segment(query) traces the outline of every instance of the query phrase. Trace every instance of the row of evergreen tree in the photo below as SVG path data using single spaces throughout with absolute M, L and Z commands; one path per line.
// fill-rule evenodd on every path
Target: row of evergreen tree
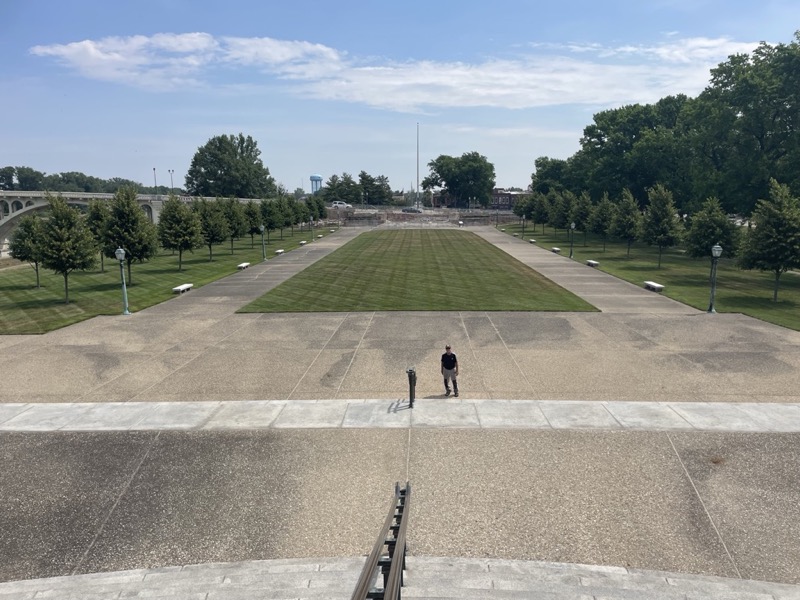
M 160 248 L 178 253 L 178 271 L 182 270 L 183 252 L 208 247 L 209 261 L 213 260 L 213 246 L 230 240 L 232 253 L 234 240 L 250 235 L 252 245 L 255 235 L 261 235 L 263 226 L 268 241 L 271 232 L 288 228 L 325 218 L 327 214 L 323 199 L 313 197 L 302 203 L 289 196 L 281 196 L 274 200 L 250 201 L 244 204 L 234 198 L 200 199 L 187 203 L 172 194 L 164 203 L 157 226 L 152 223 L 137 202 L 137 189 L 125 186 L 116 192 L 111 202 L 91 201 L 86 214 L 69 204 L 59 195 L 47 194 L 49 209 L 43 214 L 24 215 L 11 236 L 9 249 L 12 257 L 30 263 L 36 272 L 36 286 L 40 285 L 39 268 L 44 267 L 64 277 L 65 302 L 69 303 L 69 275 L 74 271 L 94 268 L 99 258 L 103 270 L 105 257 L 115 258 L 115 249 L 124 248 L 129 283 L 133 284 L 131 267 L 134 262 L 144 262 L 156 256 Z
M 679 214 L 671 191 L 661 184 L 647 189 L 644 211 L 630 190 L 624 189 L 620 197 L 612 200 L 605 192 L 598 203 L 593 203 L 588 191 L 577 195 L 569 191 L 559 192 L 552 188 L 548 193 L 534 193 L 518 202 L 514 208 L 514 213 L 534 224 L 549 225 L 556 230 L 571 230 L 599 235 L 605 241 L 609 236 L 627 243 L 628 256 L 633 243 L 639 241 L 658 248 L 658 268 L 664 250 L 681 244 L 692 258 L 710 257 L 712 245 L 721 244 L 724 256 L 734 258 L 740 268 L 761 270 L 774 274 L 773 300 L 777 301 L 780 278 L 786 271 L 800 267 L 800 199 L 792 194 L 789 187 L 771 179 L 768 198 L 759 200 L 746 227 L 728 218 L 719 200 L 714 197 L 708 198 L 694 215 Z

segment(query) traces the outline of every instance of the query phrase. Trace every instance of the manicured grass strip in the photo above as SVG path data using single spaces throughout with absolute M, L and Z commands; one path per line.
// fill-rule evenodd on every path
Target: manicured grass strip
M 608 239 L 604 251 L 602 239 L 591 234 L 586 236 L 579 232 L 574 237 L 574 260 L 585 263 L 586 259 L 599 260 L 601 270 L 641 287 L 646 279 L 665 285 L 664 294 L 688 305 L 703 310 L 707 310 L 710 298 L 710 248 L 708 259 L 691 259 L 679 248 L 664 250 L 661 267 L 658 269 L 658 249 L 644 244 L 634 244 L 628 258 L 626 244 Z M 789 272 L 782 275 L 777 303 L 772 301 L 774 276 L 770 273 L 739 270 L 733 259 L 721 258 L 718 264 L 715 311 L 740 313 L 795 330 L 800 330 L 800 273 Z M 548 249 L 554 246 L 562 247 L 562 255 L 568 255 L 569 241 L 566 230 L 559 230 L 556 234 L 549 225 L 544 232 L 539 224 L 535 232 L 527 225 L 524 239 L 534 238 L 539 246 Z M 521 233 L 521 226 L 504 225 L 507 234 Z
M 243 312 L 449 311 L 592 311 L 593 307 L 474 234 L 466 231 L 409 229 L 365 233 L 242 309 Z
M 40 268 L 41 288 L 36 288 L 35 272 L 27 265 L 0 269 L 0 335 L 43 333 L 99 315 L 114 315 L 122 313 L 122 300 L 119 264 L 116 260 L 105 259 L 105 272 L 100 272 L 99 262 L 96 270 L 71 274 L 69 280 L 70 303 L 65 305 L 63 278 Z M 135 312 L 174 297 L 172 288 L 183 283 L 192 282 L 196 288 L 236 272 L 236 265 L 243 262 L 255 264 L 262 261 L 261 237 L 257 235 L 251 244 L 250 236 L 234 242 L 232 255 L 229 241 L 213 247 L 213 261 L 209 262 L 209 255 L 207 247 L 183 255 L 183 271 L 178 272 L 178 256 L 165 252 L 144 263 L 133 263 L 132 280 L 128 286 L 129 309 Z M 267 259 L 275 258 L 274 250 L 281 247 L 288 251 L 298 247 L 301 240 L 311 240 L 320 234 L 329 235 L 329 229 L 319 229 L 312 232 L 286 229 L 281 240 L 279 232 L 272 232 L 266 250 Z

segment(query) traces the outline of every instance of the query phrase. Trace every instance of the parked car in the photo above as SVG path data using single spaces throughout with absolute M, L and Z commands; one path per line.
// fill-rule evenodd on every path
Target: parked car
M 331 207 L 333 209 L 343 209 L 352 208 L 352 205 L 342 201 L 333 201 Z
M 412 213 L 423 213 L 422 209 L 420 209 L 416 207 L 404 207 L 401 212 Z

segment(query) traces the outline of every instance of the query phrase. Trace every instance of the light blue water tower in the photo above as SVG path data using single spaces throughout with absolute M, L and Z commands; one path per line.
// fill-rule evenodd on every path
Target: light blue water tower
M 310 176 L 311 186 L 311 190 L 312 194 L 316 193 L 321 189 L 322 185 L 323 177 L 317 174 L 313 174 Z

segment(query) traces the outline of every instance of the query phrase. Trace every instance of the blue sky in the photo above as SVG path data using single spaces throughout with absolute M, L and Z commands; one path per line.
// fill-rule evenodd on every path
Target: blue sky
M 243 133 L 256 139 L 270 173 L 291 191 L 301 186 L 309 190 L 309 174 L 367 173 L 388 176 L 393 189 L 409 189 L 417 184 L 416 131 L 419 122 L 419 180 L 429 173 L 426 164 L 438 155 L 478 151 L 495 165 L 498 186 L 527 187 L 537 156 L 565 158 L 577 151 L 582 131 L 597 111 L 634 103 L 648 103 L 670 94 L 696 95 L 708 84 L 709 70 L 732 53 L 751 51 L 760 41 L 789 44 L 800 25 L 800 3 L 795 0 L 611 0 L 544 2 L 513 0 L 404 1 L 232 0 L 221 2 L 178 0 L 0 0 L 0 112 L 3 116 L 0 166 L 29 166 L 47 173 L 79 171 L 102 178 L 125 177 L 151 186 L 155 166 L 158 185 L 169 185 L 169 169 L 180 186 L 195 151 L 214 135 Z

